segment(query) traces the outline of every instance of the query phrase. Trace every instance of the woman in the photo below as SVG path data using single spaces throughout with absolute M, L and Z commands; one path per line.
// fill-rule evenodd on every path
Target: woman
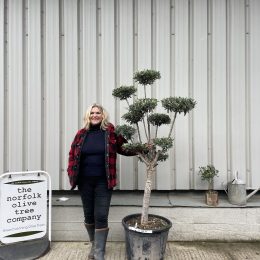
M 84 119 L 84 127 L 78 131 L 71 146 L 69 154 L 68 173 L 72 189 L 78 186 L 82 201 L 86 228 L 92 245 L 88 259 L 104 259 L 105 248 L 108 232 L 108 216 L 112 192 L 113 188 L 116 184 L 116 153 L 129 156 L 134 155 L 122 150 L 122 145 L 127 142 L 121 135 L 116 135 L 114 127 L 108 120 L 108 114 L 102 106 L 97 104 L 93 104 L 86 111 Z

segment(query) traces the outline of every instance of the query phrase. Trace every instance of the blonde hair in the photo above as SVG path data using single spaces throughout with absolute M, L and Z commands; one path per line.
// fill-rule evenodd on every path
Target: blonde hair
M 87 109 L 84 116 L 84 122 L 83 126 L 85 129 L 89 129 L 90 125 L 90 118 L 91 110 L 95 107 L 99 109 L 102 115 L 101 127 L 104 131 L 107 128 L 109 123 L 108 119 L 108 115 L 107 111 L 100 105 L 95 103 L 93 104 L 87 108 Z

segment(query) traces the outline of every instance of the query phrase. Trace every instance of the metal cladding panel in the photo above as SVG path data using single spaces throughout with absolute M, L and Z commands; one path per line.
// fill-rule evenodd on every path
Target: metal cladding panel
M 117 77 L 115 79 L 115 86 L 128 85 L 133 85 L 132 77 L 134 62 L 134 49 L 133 34 L 134 26 L 133 10 L 134 6 L 132 1 L 124 0 L 123 1 L 119 1 L 116 10 L 116 27 L 115 35 L 117 35 L 115 45 L 115 68 Z M 136 173 L 135 169 L 136 159 L 132 157 L 127 158 L 123 156 L 120 156 L 118 162 L 118 180 L 120 189 L 125 189 L 132 190 L 136 188 Z M 127 103 L 125 102 L 116 101 L 116 105 L 115 124 L 125 124 L 121 117 L 126 111 Z
M 210 107 L 211 111 L 211 117 L 210 121 L 211 127 L 210 134 L 211 156 L 211 161 L 218 165 L 219 175 L 214 182 L 215 187 L 221 187 L 221 182 L 225 183 L 228 181 L 227 174 L 227 161 L 228 157 L 227 148 L 227 124 L 226 126 L 227 118 L 227 101 L 226 97 L 227 83 L 227 66 L 226 62 L 227 58 L 226 33 L 227 33 L 226 24 L 226 0 L 214 1 L 211 8 L 212 19 L 211 28 L 211 39 L 210 46 L 212 53 L 210 65 L 210 74 L 208 86 L 210 87 L 211 92 L 210 99 L 211 103 Z
M 79 53 L 79 67 L 80 79 L 79 77 L 80 84 L 80 88 L 79 103 L 80 107 L 79 112 L 79 118 L 80 126 L 82 121 L 83 115 L 86 109 L 90 104 L 94 103 L 97 99 L 97 35 L 97 11 L 96 0 L 88 0 L 86 1 L 82 1 L 81 3 L 79 15 L 80 19 L 79 28 L 79 33 L 78 38 L 80 42 Z
M 60 61 L 60 33 L 59 0 L 46 0 L 44 8 L 45 8 L 44 31 L 44 61 L 45 59 L 44 68 L 44 126 L 43 124 L 44 134 L 43 144 L 44 152 L 44 169 L 51 175 L 52 181 L 53 189 L 59 189 L 61 184 L 60 179 L 61 172 L 60 157 L 62 147 L 61 146 L 60 138 L 61 134 L 60 129 L 61 104 L 60 93 L 60 80 L 61 76 Z
M 153 24 L 152 19 L 152 15 L 153 9 L 152 0 L 144 0 L 142 1 L 133 1 L 135 4 L 134 14 L 135 20 L 135 29 L 134 34 L 135 48 L 135 52 L 134 56 L 136 64 L 135 65 L 135 69 L 140 70 L 148 68 L 151 68 L 152 64 L 152 45 L 153 43 L 152 38 Z
M 24 128 L 23 124 L 25 116 L 24 115 L 24 106 L 23 101 L 25 97 L 24 92 L 24 87 L 23 80 L 24 82 L 23 59 L 24 49 L 23 26 L 23 5 L 22 1 L 16 0 L 8 2 L 8 37 L 7 58 L 8 62 L 7 67 L 8 80 L 7 109 L 6 114 L 8 118 L 7 121 L 8 127 L 6 135 L 7 141 L 6 153 L 8 154 L 7 162 L 7 166 L 10 171 L 18 171 L 24 167 L 24 162 L 23 158 L 24 150 Z
M 160 100 L 166 97 L 171 96 L 172 91 L 171 80 L 171 25 L 170 21 L 171 9 L 171 0 L 166 0 L 162 1 L 158 0 L 154 2 L 155 6 L 155 40 L 156 38 L 154 49 L 155 49 L 154 58 L 154 65 L 155 69 L 159 71 L 163 71 L 161 79 L 155 83 L 153 89 L 154 97 Z M 173 159 L 174 158 L 170 158 L 166 161 L 158 164 L 157 168 L 157 172 L 155 177 L 156 183 L 156 189 L 171 189 L 171 178 L 172 172 L 171 167 Z M 169 132 L 169 125 L 159 127 L 158 133 L 158 137 L 168 136 Z M 161 103 L 158 103 L 157 113 L 163 113 L 164 109 L 161 107 Z M 151 132 L 154 134 L 155 130 Z
M 27 15 L 26 15 L 28 27 L 27 31 L 26 52 L 27 59 L 26 60 L 26 77 L 27 83 L 26 85 L 27 89 L 26 93 L 27 95 L 26 100 L 27 100 L 26 104 L 27 112 L 26 110 L 27 120 L 23 123 L 26 123 L 25 127 L 26 131 L 25 138 L 26 141 L 25 146 L 27 150 L 25 154 L 25 169 L 32 170 L 37 169 L 41 169 L 42 165 L 42 149 L 38 149 L 42 146 L 42 137 L 41 137 L 43 133 L 41 125 L 42 115 L 42 77 L 41 49 L 42 45 L 41 38 L 41 9 L 40 0 L 30 0 L 28 2 Z
M 5 56 L 4 51 L 5 47 L 4 34 L 4 0 L 0 0 L 0 58 L 0 108 L 0 173 L 4 172 L 4 136 L 5 116 L 5 107 L 4 103 L 5 87 L 5 78 L 4 74 L 5 66 L 5 62 L 4 58 Z
M 152 15 L 154 7 L 152 0 L 145 0 L 143 1 L 134 1 L 135 5 L 134 14 L 135 21 L 134 19 L 134 51 L 135 51 L 134 56 L 134 71 L 141 70 L 148 68 L 153 68 L 152 59 L 153 55 L 152 54 L 152 47 L 154 44 L 154 21 L 155 17 Z M 144 164 L 138 161 L 137 166 L 137 175 L 136 179 L 137 189 L 143 189 L 146 175 L 146 169 Z M 138 90 L 138 97 L 142 97 L 144 95 L 144 91 L 142 87 L 135 84 Z M 151 95 L 151 90 L 149 87 L 147 90 L 147 95 Z M 143 134 L 140 135 L 144 138 Z
M 228 133 L 229 143 L 228 141 L 230 151 L 229 162 L 231 170 L 231 178 L 233 178 L 234 172 L 238 171 L 240 179 L 246 180 L 246 152 L 247 154 L 246 145 L 246 100 L 245 96 L 247 87 L 245 83 L 245 67 L 246 63 L 245 56 L 246 56 L 245 49 L 245 6 L 243 0 L 236 1 L 232 0 L 228 10 L 228 22 L 227 24 L 229 29 L 228 42 L 228 54 L 229 63 L 228 84 L 227 88 L 228 92 L 227 98 L 228 106 Z M 244 19 L 240 18 L 244 17 Z
M 174 15 L 172 21 L 173 25 L 173 29 L 172 33 L 175 37 L 173 38 L 174 44 L 174 54 L 172 62 L 172 73 L 174 73 L 173 89 L 172 94 L 176 96 L 180 96 L 189 97 L 189 7 L 189 1 L 177 0 L 174 6 Z M 174 165 L 173 180 L 172 184 L 174 188 L 185 189 L 190 189 L 190 167 L 191 163 L 190 158 L 190 128 L 189 117 L 177 116 L 178 128 L 177 126 L 174 133 L 175 139 L 174 144 Z
M 61 145 L 63 145 L 61 150 L 62 152 L 62 163 L 61 172 L 62 188 L 68 187 L 67 168 L 67 156 L 73 139 L 78 129 L 78 106 L 79 102 L 78 100 L 79 86 L 78 57 L 78 12 L 77 14 L 78 9 L 77 2 L 73 0 L 64 1 L 64 3 L 62 10 L 63 12 L 61 24 L 62 29 L 61 36 L 62 41 L 61 43 L 62 61 L 61 68 L 62 72 L 61 77 L 61 85 L 60 89 L 62 98 L 60 102 L 61 102 Z
M 256 0 L 252 0 L 250 4 L 248 12 L 248 21 L 250 25 L 250 30 L 247 29 L 249 40 L 247 48 L 248 48 L 248 61 L 247 65 L 248 71 L 247 79 L 248 89 L 248 116 L 249 128 L 247 133 L 249 141 L 248 145 L 249 149 L 249 153 L 248 155 L 250 160 L 248 163 L 248 178 L 247 182 L 249 187 L 256 188 L 260 186 L 259 174 L 260 164 L 259 156 L 260 152 L 260 134 L 259 136 L 260 130 L 259 103 L 260 97 L 260 75 L 259 71 L 260 65 L 260 48 L 259 50 L 260 42 L 260 18 L 259 14 L 260 6 L 260 1 Z
M 192 166 L 193 174 L 190 188 L 200 189 L 204 187 L 197 175 L 198 167 L 207 164 L 208 160 L 208 116 L 209 109 L 208 104 L 208 68 L 207 59 L 208 55 L 207 36 L 207 0 L 200 0 L 198 1 L 193 1 L 191 9 L 192 15 L 190 26 L 190 35 L 191 39 L 190 43 L 192 47 L 190 47 L 190 58 L 192 61 L 190 67 L 190 89 L 191 95 L 197 102 L 196 109 L 194 110 L 193 127 L 193 146 L 192 150 L 193 164 Z
M 112 97 L 112 91 L 115 87 L 115 11 L 114 0 L 101 0 L 100 11 L 100 24 L 99 39 L 100 43 L 99 50 L 99 58 L 100 80 L 98 96 L 98 100 L 104 107 L 109 108 L 110 114 L 110 119 L 113 123 L 115 120 L 115 103 Z
M 155 189 L 165 190 L 206 189 L 208 185 L 201 181 L 198 172 L 201 165 L 213 164 L 220 172 L 214 183 L 215 189 L 222 189 L 222 183 L 226 183 L 237 170 L 240 178 L 246 180 L 248 188 L 260 187 L 259 166 L 259 140 L 260 122 L 258 114 L 260 93 L 259 86 L 260 35 L 259 22 L 260 4 L 258 0 L 140 0 L 70 0 L 66 1 L 52 0 L 0 1 L 0 172 L 41 169 L 50 173 L 54 189 L 69 189 L 68 178 L 66 173 L 68 154 L 73 137 L 81 126 L 84 113 L 87 107 L 94 102 L 102 103 L 109 113 L 111 122 L 117 124 L 124 123 L 121 117 L 126 111 L 127 104 L 115 100 L 111 94 L 113 89 L 121 85 L 135 85 L 132 76 L 135 71 L 150 68 L 160 71 L 162 78 L 153 85 L 147 92 L 156 98 L 161 99 L 170 95 L 192 97 L 197 101 L 196 109 L 187 116 L 178 115 L 174 132 L 174 147 L 170 152 L 169 160 L 159 164 L 154 185 Z M 130 190 L 144 188 L 145 166 L 133 158 L 120 156 L 118 162 L 119 189 Z M 166 135 L 168 130 L 164 126 L 159 133 Z M 138 96 L 142 96 L 144 91 L 139 85 Z M 163 111 L 159 102 L 158 111 Z

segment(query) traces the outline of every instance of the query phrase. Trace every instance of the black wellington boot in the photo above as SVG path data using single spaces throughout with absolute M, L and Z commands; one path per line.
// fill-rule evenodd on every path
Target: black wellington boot
M 89 237 L 89 241 L 90 241 L 92 245 L 91 244 L 91 249 L 89 255 L 88 254 L 88 259 L 95 259 L 94 256 L 94 250 L 95 244 L 94 246 L 95 230 L 95 225 L 93 224 L 88 224 L 84 223 L 88 233 Z
M 107 237 L 109 230 L 108 228 L 103 228 L 105 229 L 96 229 L 95 232 L 95 240 L 94 245 L 95 243 L 94 258 L 96 260 L 104 260 L 105 250 L 106 245 Z

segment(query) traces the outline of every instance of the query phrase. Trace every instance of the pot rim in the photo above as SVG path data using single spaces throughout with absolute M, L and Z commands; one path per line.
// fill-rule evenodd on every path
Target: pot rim
M 160 229 L 152 230 L 154 229 L 143 229 L 131 227 L 126 224 L 126 221 L 130 219 L 142 215 L 139 213 L 134 213 L 136 214 L 132 214 L 125 216 L 122 220 L 122 224 L 126 230 L 132 231 L 140 233 L 161 233 L 169 230 L 172 226 L 172 222 L 168 219 L 162 216 L 153 214 L 148 214 L 148 216 L 151 216 L 164 220 L 168 225 Z
M 207 189 L 206 194 L 218 194 L 218 191 L 214 190 L 208 190 Z

